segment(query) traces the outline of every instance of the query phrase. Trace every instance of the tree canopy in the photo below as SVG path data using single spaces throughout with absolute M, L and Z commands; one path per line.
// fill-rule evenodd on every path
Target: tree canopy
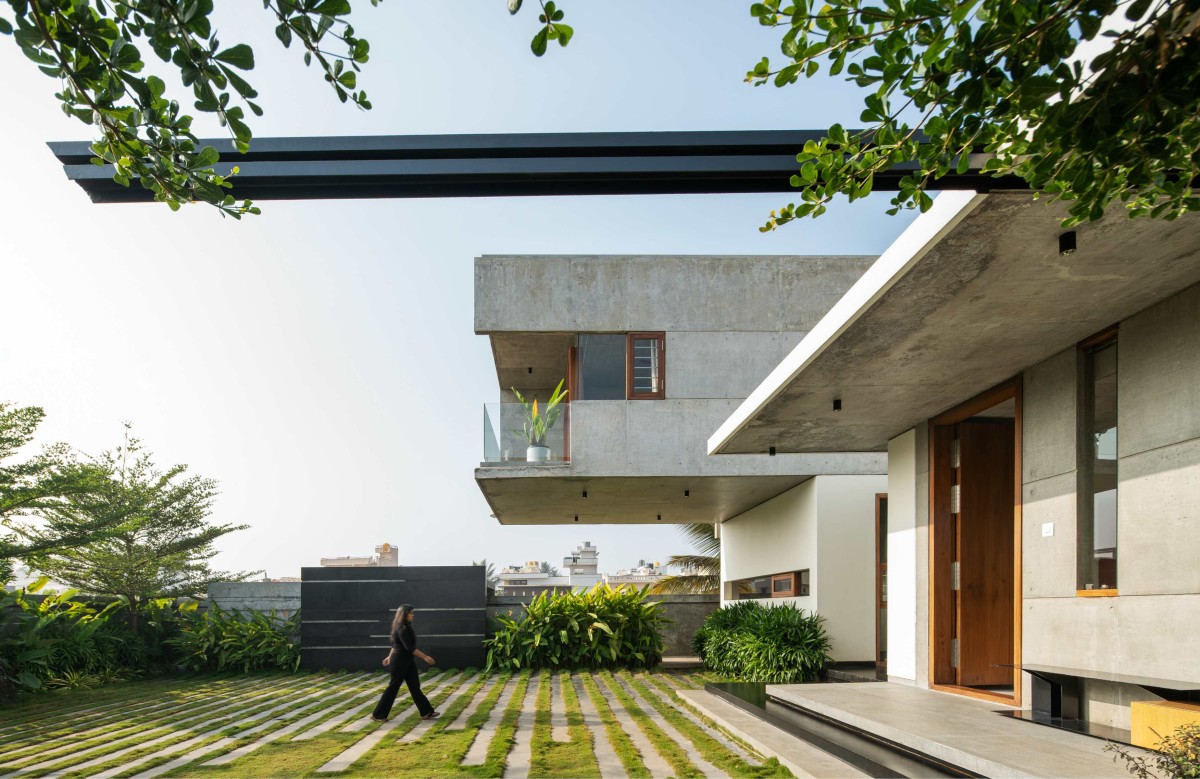
M 1123 202 L 1130 215 L 1172 219 L 1200 207 L 1191 185 L 1200 178 L 1200 0 L 822 0 L 768 0 L 751 4 L 750 13 L 761 25 L 781 31 L 782 65 L 764 56 L 746 75 L 747 82 L 785 87 L 819 74 L 842 75 L 867 91 L 858 131 L 834 124 L 823 139 L 806 143 L 797 156 L 799 168 L 791 180 L 801 199 L 772 213 L 763 232 L 801 217 L 821 215 L 838 194 L 854 201 L 871 193 L 875 174 L 912 162 L 915 170 L 903 178 L 889 214 L 904 208 L 929 209 L 938 178 L 968 169 L 973 154 L 986 153 L 985 173 L 1018 176 L 1037 192 L 1070 201 L 1065 225 L 1098 220 L 1113 201 Z M 575 30 L 562 24 L 564 11 L 545 2 L 531 49 L 540 57 L 546 52 L 548 38 L 567 46 Z M 1085 58 L 1081 44 L 1101 44 L 1095 57 Z M 520 0 L 509 0 L 510 12 L 519 10 Z
M 80 522 L 101 522 L 115 528 L 104 536 L 73 546 L 59 546 L 27 558 L 32 567 L 84 593 L 122 597 L 130 603 L 130 618 L 135 628 L 138 608 L 149 599 L 204 596 L 210 583 L 244 579 L 258 572 L 221 572 L 210 569 L 208 562 L 216 553 L 214 541 L 247 525 L 215 525 L 207 522 L 217 490 L 214 480 L 188 475 L 185 464 L 160 470 L 136 438 L 130 438 L 128 424 L 123 444 L 94 458 L 94 465 L 106 476 L 100 489 L 82 499 L 72 496 L 63 504 L 44 509 L 45 525 L 32 533 L 33 538 L 70 535 Z
M 168 92 L 164 79 L 147 73 L 141 45 L 178 74 L 183 85 L 192 89 L 195 110 L 215 114 L 240 151 L 247 151 L 252 137 L 247 114 L 262 115 L 257 92 L 243 74 L 255 67 L 254 51 L 244 43 L 223 46 L 212 23 L 213 0 L 10 0 L 0 6 L 0 33 L 11 35 L 24 54 L 46 75 L 59 80 L 62 89 L 56 94 L 65 113 L 95 127 L 99 135 L 92 148 L 97 160 L 115 165 L 115 181 L 126 186 L 136 181 L 173 209 L 191 201 L 206 202 L 235 217 L 259 211 L 247 200 L 238 202 L 230 192 L 231 182 L 214 169 L 220 155 L 214 147 L 201 145 L 192 128 L 193 119 Z M 276 36 L 285 48 L 297 43 L 306 66 L 316 63 L 339 100 L 370 109 L 366 92 L 357 87 L 357 73 L 369 57 L 369 45 L 346 20 L 352 9 L 349 0 L 263 0 L 264 12 L 274 16 Z
M 1099 219 L 1113 202 L 1123 203 L 1130 215 L 1171 219 L 1200 208 L 1191 186 L 1200 172 L 1200 0 L 827 0 L 769 0 L 749 5 L 750 17 L 780 33 L 781 63 L 764 57 L 747 72 L 747 82 L 785 87 L 825 72 L 866 88 L 860 130 L 833 125 L 822 140 L 810 141 L 797 154 L 798 170 L 791 180 L 800 198 L 770 214 L 764 232 L 801 217 L 819 217 L 838 195 L 855 201 L 871 193 L 876 173 L 910 164 L 890 210 L 929 208 L 940 177 L 969 168 L 973 154 L 985 154 L 984 172 L 1021 177 L 1037 192 L 1069 201 L 1067 224 Z M 18 46 L 46 74 L 60 81 L 63 111 L 97 128 L 96 161 L 112 163 L 120 184 L 139 183 L 172 208 L 191 201 L 209 202 L 231 217 L 258 211 L 249 201 L 235 201 L 229 177 L 217 174 L 218 151 L 197 141 L 190 117 L 155 75 L 146 75 L 140 43 L 175 70 L 193 93 L 195 110 L 215 113 L 243 152 L 252 140 L 246 111 L 262 113 L 244 73 L 254 68 L 254 53 L 247 44 L 221 45 L 211 21 L 212 0 L 10 0 L 0 7 L 0 33 L 12 34 Z M 306 64 L 317 63 L 339 100 L 371 108 L 355 76 L 371 48 L 347 22 L 351 0 L 263 0 L 276 22 L 276 36 L 285 47 L 297 42 Z M 542 0 L 531 50 L 542 57 L 554 42 L 566 47 L 575 35 L 561 6 Z M 506 0 L 510 12 L 518 13 L 522 0 Z
M 91 540 L 111 530 L 115 523 L 105 519 L 72 517 L 70 528 L 62 527 L 58 532 L 42 531 L 36 538 L 28 536 L 28 529 L 22 518 L 38 516 L 51 510 L 69 513 L 71 503 L 85 503 L 103 486 L 103 473 L 88 464 L 79 462 L 66 444 L 52 445 L 20 461 L 15 461 L 21 449 L 30 443 L 45 415 L 43 408 L 0 402 L 0 584 L 7 583 L 12 577 L 12 560 L 71 546 Z

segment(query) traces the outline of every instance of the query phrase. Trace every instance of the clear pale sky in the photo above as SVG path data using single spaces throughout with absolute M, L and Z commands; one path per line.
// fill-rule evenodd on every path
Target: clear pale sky
M 533 559 L 557 561 L 585 539 L 597 544 L 605 572 L 690 550 L 670 527 L 502 527 L 496 523 L 472 478 L 482 450 L 482 404 L 499 396 L 486 338 L 473 334 L 472 259 L 484 253 L 878 254 L 909 224 L 910 216 L 888 217 L 886 193 L 765 236 L 756 229 L 786 197 L 754 195 L 261 202 L 265 214 L 238 223 L 200 205 L 175 214 L 159 205 L 93 205 L 64 176 L 44 141 L 89 138 L 91 129 L 62 115 L 53 97 L 56 85 L 0 36 L 0 135 L 7 153 L 0 202 L 0 399 L 46 408 L 39 442 L 66 441 L 91 454 L 118 444 L 126 419 L 164 467 L 178 462 L 222 485 L 213 520 L 252 526 L 220 541 L 217 567 L 287 576 L 325 556 L 368 554 L 384 540 L 401 546 L 401 564 L 462 564 L 485 557 L 502 565 Z M 857 90 L 841 79 L 807 82 L 782 90 L 744 85 L 744 74 L 762 54 L 778 55 L 777 38 L 748 15 L 749 2 L 566 2 L 567 20 L 577 31 L 570 46 L 537 60 L 527 46 L 536 26 L 536 2 L 511 18 L 500 0 L 454 5 L 387 1 L 377 9 L 360 0 L 354 27 L 372 43 L 372 58 L 360 78 L 376 108 L 368 113 L 338 103 L 317 72 L 277 45 L 269 16 L 253 3 L 228 4 L 216 18 L 223 45 L 246 41 L 255 48 L 258 67 L 251 75 L 267 114 L 251 124 L 257 136 L 575 131 L 777 129 L 858 126 Z

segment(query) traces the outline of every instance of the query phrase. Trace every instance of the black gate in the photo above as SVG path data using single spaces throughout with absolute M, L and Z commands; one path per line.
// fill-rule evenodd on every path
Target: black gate
M 390 648 L 388 636 L 396 607 L 404 603 L 411 603 L 417 612 L 414 624 L 421 650 L 433 656 L 440 668 L 482 667 L 486 659 L 482 644 L 486 630 L 486 584 L 483 566 L 403 566 L 395 567 L 302 567 L 301 600 L 301 667 L 308 669 L 377 670 Z

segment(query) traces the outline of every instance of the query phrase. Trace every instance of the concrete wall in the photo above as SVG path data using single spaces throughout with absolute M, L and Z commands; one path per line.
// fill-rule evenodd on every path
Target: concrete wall
M 808 331 L 874 261 L 874 257 L 732 256 L 521 256 L 487 255 L 475 260 L 475 330 L 479 333 L 508 332 L 623 332 L 638 331 L 776 333 Z
M 715 595 L 652 595 L 647 599 L 661 603 L 660 613 L 672 621 L 663 628 L 664 657 L 693 655 L 691 643 L 693 637 L 708 615 L 719 608 L 719 597 Z M 491 596 L 488 601 L 488 635 L 494 635 L 495 618 L 501 615 L 519 618 L 524 614 L 523 605 L 532 601 L 531 596 Z
M 1067 350 L 1026 371 L 1024 383 L 1023 458 L 1023 662 L 1200 682 L 1200 654 L 1196 626 L 1200 624 L 1200 288 L 1195 286 L 1120 323 L 1118 346 L 1118 597 L 1076 598 L 1076 512 L 1078 404 L 1081 362 L 1075 349 Z M 1155 697 L 1133 686 L 1089 682 L 1084 692 L 1090 720 L 1128 729 L 1128 701 Z M 1053 524 L 1053 535 L 1043 536 L 1042 526 Z
M 715 456 L 707 455 L 706 437 L 738 406 L 739 400 L 666 400 L 654 401 L 579 401 L 571 404 L 572 476 L 697 476 L 835 473 L 848 474 L 880 474 L 886 469 L 886 457 L 881 453 L 845 453 Z
M 823 616 L 833 644 L 831 654 L 836 661 L 873 661 L 875 654 L 874 535 L 876 493 L 886 491 L 887 483 L 883 476 L 818 476 L 722 524 L 722 572 L 723 594 L 727 601 L 735 598 L 732 581 L 803 569 L 810 570 L 810 596 L 763 600 L 764 605 L 790 603 Z
M 251 609 L 268 613 L 273 610 L 281 616 L 288 617 L 301 607 L 301 582 L 250 582 L 227 582 L 211 584 L 208 589 L 208 602 L 214 603 L 224 610 L 234 611 Z
M 887 489 L 888 495 L 888 679 L 928 686 L 928 427 L 922 425 L 889 441 Z

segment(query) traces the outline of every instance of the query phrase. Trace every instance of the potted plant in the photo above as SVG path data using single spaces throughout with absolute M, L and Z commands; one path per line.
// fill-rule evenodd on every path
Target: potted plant
M 527 462 L 542 462 L 550 460 L 550 449 L 546 444 L 546 437 L 563 410 L 559 405 L 568 393 L 563 388 L 565 379 L 558 384 L 544 408 L 539 410 L 537 398 L 528 403 L 520 392 L 512 388 L 513 393 L 521 403 L 525 418 L 521 434 L 528 441 Z

